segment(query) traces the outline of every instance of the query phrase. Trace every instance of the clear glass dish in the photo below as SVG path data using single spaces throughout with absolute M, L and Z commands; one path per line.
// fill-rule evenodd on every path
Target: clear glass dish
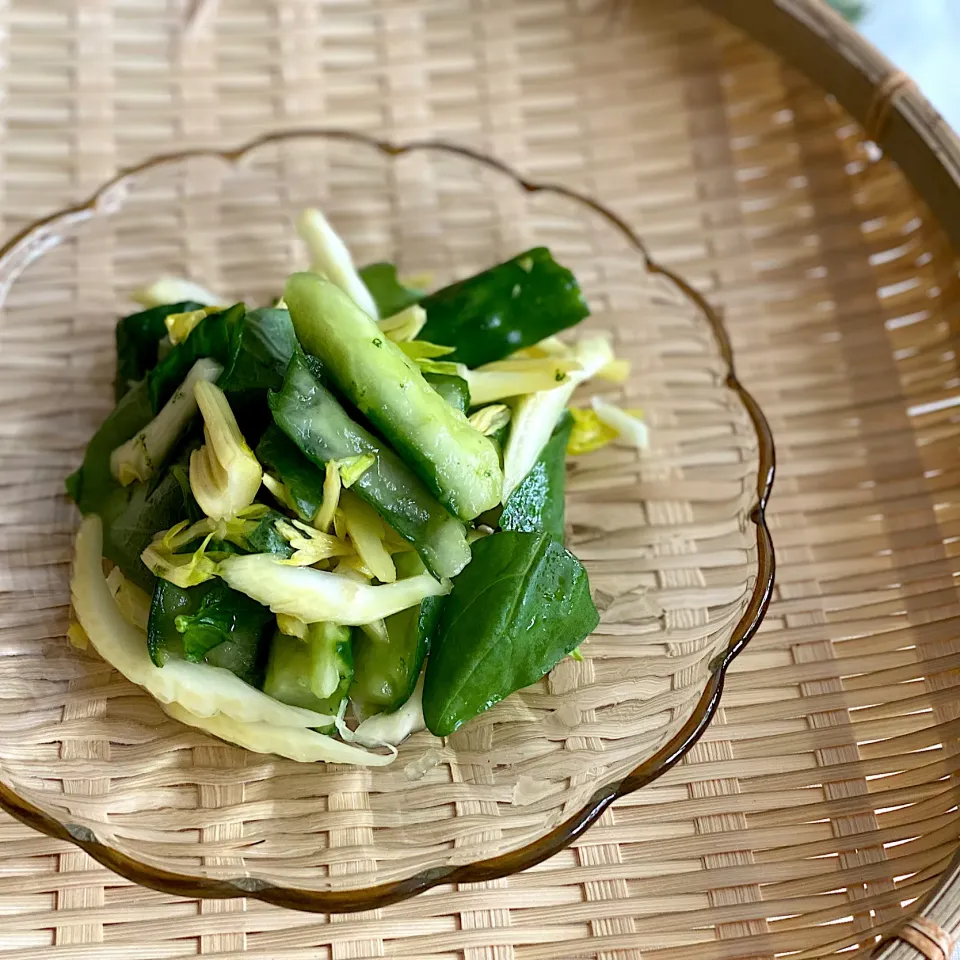
M 661 775 L 693 745 L 716 710 L 726 666 L 757 628 L 769 599 L 775 561 L 763 513 L 773 474 L 773 442 L 760 410 L 736 380 L 723 327 L 695 292 L 651 261 L 638 238 L 613 213 L 567 189 L 529 183 L 495 160 L 441 144 L 393 146 L 343 132 L 277 133 L 235 150 L 192 152 L 156 158 L 118 177 L 87 202 L 34 224 L 0 251 L 0 448 L 3 452 L 0 507 L 0 805 L 32 827 L 75 843 L 109 867 L 141 883 L 185 896 L 253 896 L 291 908 L 336 912 L 383 906 L 440 883 L 488 880 L 527 868 L 570 843 L 615 800 Z M 440 285 L 536 245 L 545 245 L 577 275 L 594 313 L 581 329 L 612 331 L 618 354 L 634 364 L 628 384 L 587 387 L 645 412 L 653 441 L 648 454 L 613 446 L 570 462 L 568 544 L 587 566 L 603 622 L 583 648 L 584 662 L 566 659 L 548 678 L 505 701 L 443 742 L 421 732 L 403 744 L 393 766 L 361 769 L 299 764 L 229 746 L 169 719 L 152 699 L 97 658 L 66 643 L 72 537 L 79 519 L 62 486 L 112 402 L 114 319 L 131 308 L 126 295 L 163 274 L 186 275 L 229 297 L 267 303 L 304 258 L 291 223 L 307 204 L 323 208 L 361 263 L 387 259 Z

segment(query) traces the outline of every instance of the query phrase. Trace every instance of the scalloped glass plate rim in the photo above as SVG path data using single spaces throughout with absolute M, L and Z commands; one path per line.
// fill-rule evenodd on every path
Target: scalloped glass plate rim
M 774 478 L 775 450 L 771 429 L 758 403 L 736 378 L 732 348 L 721 319 L 705 298 L 680 276 L 656 262 L 643 241 L 623 219 L 595 199 L 558 183 L 532 181 L 497 158 L 464 146 L 433 140 L 394 143 L 356 132 L 337 129 L 292 129 L 269 132 L 232 149 L 198 148 L 157 155 L 122 171 L 98 188 L 87 200 L 30 223 L 0 248 L 0 309 L 15 279 L 32 261 L 60 242 L 59 228 L 73 225 L 111 211 L 139 175 L 166 165 L 192 159 L 213 159 L 234 167 L 258 149 L 292 140 L 321 139 L 344 141 L 366 146 L 392 158 L 420 151 L 438 151 L 469 159 L 511 179 L 521 190 L 559 195 L 590 208 L 620 233 L 642 257 L 648 272 L 662 275 L 696 306 L 710 326 L 726 370 L 725 386 L 739 397 L 756 432 L 759 444 L 756 498 L 749 517 L 756 527 L 758 570 L 750 598 L 724 650 L 712 659 L 707 684 L 688 720 L 672 738 L 625 777 L 599 788 L 580 810 L 530 844 L 492 858 L 461 865 L 426 869 L 400 881 L 343 891 L 316 891 L 283 886 L 249 876 L 220 880 L 195 877 L 151 867 L 100 842 L 88 827 L 61 823 L 0 782 L 0 807 L 19 821 L 48 836 L 74 844 L 98 862 L 131 881 L 173 895 L 191 898 L 225 898 L 250 897 L 278 906 L 303 911 L 329 913 L 365 911 L 399 902 L 440 884 L 484 882 L 512 875 L 546 860 L 578 839 L 614 801 L 657 779 L 679 761 L 699 739 L 717 711 L 727 668 L 760 626 L 771 600 L 776 559 L 765 513 Z

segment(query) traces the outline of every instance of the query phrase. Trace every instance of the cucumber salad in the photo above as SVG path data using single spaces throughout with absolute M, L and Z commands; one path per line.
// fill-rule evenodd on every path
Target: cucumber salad
M 318 210 L 306 210 L 297 225 L 310 255 L 310 270 L 289 276 L 281 299 L 271 308 L 228 303 L 191 281 L 165 277 L 134 297 L 145 309 L 120 319 L 116 328 L 116 406 L 90 441 L 81 466 L 66 480 L 67 491 L 82 513 L 71 584 L 73 616 L 68 636 L 79 647 L 91 646 L 126 678 L 146 689 L 172 717 L 241 746 L 298 760 L 380 765 L 391 762 L 402 739 L 423 728 L 444 737 L 512 693 L 536 682 L 578 647 L 600 622 L 583 565 L 564 545 L 565 458 L 615 443 L 644 448 L 647 431 L 639 415 L 595 397 L 588 407 L 569 406 L 575 387 L 594 377 L 623 383 L 629 366 L 615 357 L 608 336 L 557 339 L 590 313 L 573 274 L 540 247 L 431 293 L 425 280 L 401 280 L 388 262 L 356 269 L 344 243 Z

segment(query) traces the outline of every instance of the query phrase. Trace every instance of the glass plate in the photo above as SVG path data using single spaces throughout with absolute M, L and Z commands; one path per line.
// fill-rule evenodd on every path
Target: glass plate
M 692 746 L 716 710 L 726 667 L 759 625 L 770 595 L 775 561 L 763 514 L 773 475 L 773 443 L 760 409 L 736 379 L 723 327 L 696 293 L 649 258 L 640 240 L 612 213 L 570 189 L 528 183 L 496 160 L 443 144 L 390 145 L 344 132 L 276 133 L 236 150 L 188 152 L 154 159 L 106 184 L 90 201 L 47 218 L 17 236 L 0 255 L 0 448 L 3 452 L 0 506 L 0 804 L 16 817 L 53 836 L 73 841 L 102 863 L 140 883 L 186 896 L 253 896 L 288 907 L 333 912 L 366 909 L 399 900 L 439 883 L 490 880 L 536 864 L 572 841 L 616 799 L 659 777 Z M 228 297 L 264 304 L 280 293 L 285 276 L 305 262 L 292 220 L 307 204 L 322 207 L 361 263 L 387 259 L 439 286 L 536 245 L 547 245 L 579 278 L 594 313 L 576 332 L 611 331 L 618 356 L 632 361 L 631 379 L 621 387 L 596 380 L 581 391 L 644 410 L 653 442 L 648 453 L 612 446 L 569 463 L 568 544 L 586 564 L 602 620 L 578 662 L 567 658 L 546 679 L 511 697 L 442 742 L 423 732 L 409 739 L 386 769 L 302 765 L 232 747 L 168 718 L 151 698 L 99 660 L 68 645 L 69 568 L 78 516 L 62 486 L 112 402 L 114 319 L 131 310 L 127 294 L 163 274 L 185 275 Z

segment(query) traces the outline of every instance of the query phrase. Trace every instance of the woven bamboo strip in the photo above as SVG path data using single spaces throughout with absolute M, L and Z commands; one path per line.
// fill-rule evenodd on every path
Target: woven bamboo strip
M 789 952 L 816 958 L 896 933 L 948 867 L 960 832 L 955 806 L 958 650 L 955 333 L 960 309 L 954 257 L 937 224 L 896 169 L 867 150 L 851 118 L 776 57 L 689 3 L 575 7 L 536 0 L 441 4 L 386 0 L 341 4 L 221 0 L 180 40 L 181 6 L 161 0 L 36 3 L 10 0 L 0 6 L 4 98 L 0 113 L 0 212 L 4 233 L 83 194 L 119 165 L 183 142 L 232 143 L 280 124 L 344 126 L 401 139 L 437 135 L 493 151 L 537 178 L 559 180 L 596 194 L 636 226 L 657 256 L 698 284 L 725 311 L 741 376 L 760 398 L 778 439 L 780 467 L 771 520 L 779 551 L 778 590 L 765 626 L 733 667 L 719 718 L 683 764 L 613 808 L 576 846 L 525 874 L 479 888 L 441 889 L 378 913 L 329 920 L 248 901 L 202 905 L 131 886 L 67 846 L 0 820 L 0 954 L 18 958 L 255 957 L 288 960 L 319 957 L 517 960 L 743 960 Z M 662 411 L 658 422 L 668 446 L 685 439 L 702 459 L 683 475 L 639 476 L 638 497 L 664 503 L 639 542 L 613 544 L 683 645 L 698 629 L 682 615 L 691 590 L 710 590 L 719 608 L 735 597 L 723 568 L 737 541 L 722 505 L 737 486 L 714 421 Z M 87 787 L 110 779 L 116 749 L 133 765 L 152 759 L 127 687 L 96 671 L 88 682 L 58 662 L 36 679 L 0 665 L 6 698 L 41 693 L 30 713 L 4 709 L 4 727 L 25 744 L 8 756 L 36 787 L 54 760 L 83 790 L 70 795 L 78 815 L 98 802 Z M 65 325 L 63 307 L 81 288 L 93 304 L 100 270 L 125 268 L 122 252 L 87 243 L 69 268 L 41 260 L 35 276 L 50 287 L 25 324 L 1 327 L 0 356 L 31 355 L 36 424 L 56 408 L 57 358 L 70 343 L 72 385 L 109 376 L 84 316 Z M 167 725 L 174 742 L 191 745 L 207 798 L 197 804 L 174 766 L 156 763 L 144 783 L 161 808 L 182 809 L 183 829 L 205 832 L 210 856 L 233 858 L 240 823 L 243 838 L 268 842 L 267 816 L 311 817 L 296 792 L 279 797 L 256 778 L 236 797 L 230 771 L 239 753 Z M 0 433 L 5 473 L 29 493 L 0 504 L 1 550 L 12 555 L 37 540 L 36 506 L 56 496 L 74 455 L 55 433 L 36 431 L 44 469 L 24 454 L 23 438 Z M 38 571 L 31 581 L 37 616 L 6 603 L 24 575 L 0 560 L 0 625 L 30 643 L 52 640 L 50 606 L 63 603 L 62 578 Z M 614 535 L 622 523 L 599 466 L 577 473 L 571 519 Z M 172 855 L 161 811 L 138 811 L 137 790 L 114 783 L 116 822 L 159 856 Z M 64 728 L 98 733 L 75 744 L 30 743 L 33 713 L 62 705 Z M 348 776 L 331 782 L 351 811 L 341 822 L 345 841 L 362 842 L 378 809 L 355 808 Z M 692 585 L 672 538 L 694 529 L 707 532 L 701 582 Z M 676 710 L 661 657 L 629 680 L 644 696 Z M 444 788 L 466 822 L 459 843 L 469 850 L 483 809 L 452 783 Z M 924 907 L 948 933 L 960 925 L 949 890 Z M 615 657 L 630 635 L 610 622 L 595 640 L 599 656 Z M 616 578 L 601 536 L 577 545 L 602 575 Z M 84 714 L 86 681 L 111 705 L 109 726 Z M 442 213 L 442 200 L 415 169 L 404 189 Z M 107 396 L 90 385 L 76 423 L 103 413 Z M 215 251 L 188 248 L 214 284 L 223 266 Z M 58 535 L 43 544 L 45 563 L 63 564 L 70 542 Z M 562 676 L 533 703 L 555 710 L 565 697 Z M 589 710 L 609 704 L 617 678 L 605 677 Z M 893 147 L 906 136 L 895 111 L 884 132 Z M 270 255 L 288 261 L 293 249 L 278 229 Z M 493 193 L 497 215 L 509 221 L 512 198 Z M 637 353 L 661 338 L 653 317 Z M 316 848 L 320 862 L 338 868 L 337 850 Z M 427 809 L 442 796 L 426 783 L 419 798 Z M 418 843 L 443 833 L 424 817 Z M 280 158 L 296 184 L 296 155 Z M 90 748 L 120 734 L 123 747 Z M 900 942 L 897 960 L 920 956 Z M 664 381 L 650 363 L 649 389 Z M 310 838 L 287 855 L 306 856 Z M 668 505 L 697 502 L 695 514 Z

